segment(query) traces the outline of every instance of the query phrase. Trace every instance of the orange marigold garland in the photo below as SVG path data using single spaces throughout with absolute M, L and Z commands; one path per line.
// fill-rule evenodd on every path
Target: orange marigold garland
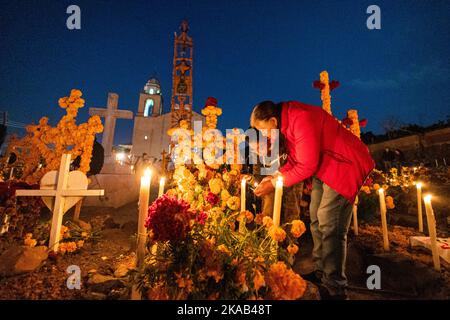
M 70 153 L 74 159 L 80 156 L 80 165 L 79 170 L 85 173 L 89 172 L 95 135 L 103 131 L 103 126 L 99 117 L 95 116 L 90 117 L 87 123 L 76 125 L 76 118 L 78 114 L 78 110 L 84 106 L 85 102 L 81 97 L 83 93 L 79 90 L 73 89 L 68 97 L 60 98 L 58 102 L 60 107 L 66 110 L 66 114 L 60 120 L 56 127 L 51 127 L 48 123 L 49 119 L 46 117 L 42 117 L 37 125 L 30 125 L 26 127 L 27 135 L 22 139 L 15 139 L 11 141 L 8 151 L 16 153 L 19 161 L 24 165 L 21 179 L 30 184 L 37 183 L 46 172 L 53 170 L 57 170 L 59 166 L 61 156 L 65 153 Z

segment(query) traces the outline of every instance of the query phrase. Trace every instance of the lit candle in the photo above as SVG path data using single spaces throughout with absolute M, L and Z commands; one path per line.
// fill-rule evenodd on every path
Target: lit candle
M 358 197 L 356 197 L 355 202 L 353 206 L 353 228 L 355 235 L 357 235 L 359 234 L 358 225 L 357 211 Z
M 384 189 L 380 187 L 379 192 L 379 196 L 380 210 L 382 226 L 383 242 L 383 246 L 385 251 L 389 251 L 389 246 L 388 231 L 387 227 L 386 210 L 386 206 Z
M 241 190 L 240 209 L 241 213 L 245 211 L 246 209 L 246 180 L 244 177 L 241 181 Z M 240 218 L 239 225 L 239 232 L 244 234 L 245 230 L 246 217 L 242 214 Z
M 159 188 L 158 197 L 160 197 L 164 194 L 165 178 L 166 177 L 161 177 L 160 179 Z
M 273 223 L 276 227 L 280 225 L 280 218 L 282 202 L 283 186 L 283 179 L 280 175 L 277 179 L 276 184 L 274 201 L 273 218 Z
M 139 199 L 139 206 L 138 229 L 138 234 L 137 257 L 137 266 L 140 267 L 144 261 L 147 236 L 147 232 L 145 226 L 145 222 L 147 215 L 149 202 L 151 179 L 152 174 L 151 170 L 147 168 L 144 172 L 144 174 L 141 178 L 140 192 Z
M 433 258 L 433 262 L 435 270 L 440 271 L 440 264 L 438 248 L 437 244 L 436 227 L 436 223 L 434 214 L 431 203 L 431 195 L 426 195 L 424 198 L 427 220 L 428 228 L 429 232 L 431 249 Z
M 422 184 L 423 183 L 419 182 L 416 184 L 417 192 L 417 196 L 418 214 L 418 220 L 419 232 L 423 232 L 423 223 L 422 204 Z

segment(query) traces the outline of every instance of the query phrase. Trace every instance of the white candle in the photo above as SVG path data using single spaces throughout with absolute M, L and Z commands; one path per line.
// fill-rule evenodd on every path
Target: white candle
M 428 228 L 429 232 L 431 248 L 433 258 L 433 262 L 435 270 L 440 271 L 440 261 L 437 243 L 436 228 L 436 223 L 434 214 L 431 203 L 431 195 L 426 195 L 424 198 L 425 207 L 426 211 Z
M 389 251 L 390 250 L 389 246 L 388 231 L 387 226 L 386 211 L 386 207 L 384 189 L 380 188 L 378 192 L 379 192 L 379 196 L 380 210 L 382 226 L 383 242 L 383 247 L 385 251 Z
M 439 160 L 435 159 L 436 167 L 438 167 L 438 161 Z
M 159 188 L 158 197 L 161 197 L 164 193 L 165 181 L 165 177 L 161 177 L 160 179 Z
M 147 237 L 147 231 L 145 227 L 145 222 L 147 215 L 149 203 L 150 192 L 151 178 L 152 174 L 151 170 L 147 168 L 144 172 L 144 174 L 141 178 L 140 192 L 139 199 L 139 206 L 138 229 L 138 234 L 137 257 L 137 266 L 140 267 L 144 261 L 145 253 L 145 249 Z
M 244 177 L 241 181 L 241 191 L 240 208 L 241 214 L 246 210 L 246 180 Z M 240 219 L 239 224 L 239 231 L 240 233 L 244 233 L 245 231 L 245 227 L 246 219 L 244 215 L 241 215 Z
M 423 232 L 423 223 L 422 204 L 422 184 L 423 183 L 419 182 L 416 184 L 417 192 L 417 196 L 418 214 L 418 222 L 419 232 Z
M 443 160 L 444 166 L 447 166 L 446 159 L 444 157 Z
M 10 173 L 9 181 L 10 180 L 12 180 L 14 171 L 14 167 L 12 167 Z
M 276 227 L 280 225 L 280 218 L 282 202 L 283 186 L 283 179 L 280 175 L 277 179 L 276 183 L 275 192 L 274 202 L 273 217 L 273 223 Z

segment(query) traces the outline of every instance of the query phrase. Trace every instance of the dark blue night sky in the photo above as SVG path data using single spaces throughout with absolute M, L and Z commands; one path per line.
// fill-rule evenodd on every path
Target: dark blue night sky
M 108 91 L 119 93 L 119 108 L 136 111 L 140 91 L 149 77 L 156 72 L 162 83 L 165 102 L 164 110 L 169 111 L 173 47 L 173 35 L 184 18 L 189 21 L 191 35 L 194 39 L 194 109 L 199 112 L 208 96 L 215 96 L 225 112 L 218 122 L 221 129 L 236 127 L 246 128 L 252 106 L 259 101 L 269 99 L 276 101 L 296 99 L 307 103 L 321 105 L 320 94 L 311 84 L 323 69 L 328 70 L 331 78 L 341 81 L 341 87 L 333 92 L 332 107 L 336 116 L 341 119 L 349 108 L 359 108 L 360 117 L 369 119 L 367 130 L 382 133 L 381 122 L 392 115 L 405 123 L 429 124 L 444 119 L 450 114 L 450 18 L 450 1 L 256 1 L 173 1 L 169 0 L 151 1 L 72 1 L 6 1 L 0 0 L 0 110 L 8 111 L 12 120 L 26 123 L 35 122 L 46 114 L 54 125 L 64 111 L 56 105 L 58 98 L 69 94 L 71 88 L 82 89 L 87 107 L 105 106 Z M 366 8 L 373 3 L 381 7 L 383 29 L 371 31 L 366 28 Z M 71 31 L 66 28 L 66 9 L 72 3 L 81 7 L 81 30 Z M 120 120 L 116 132 L 116 143 L 130 143 L 132 134 L 132 120 Z M 87 108 L 83 108 L 79 120 L 87 119 Z

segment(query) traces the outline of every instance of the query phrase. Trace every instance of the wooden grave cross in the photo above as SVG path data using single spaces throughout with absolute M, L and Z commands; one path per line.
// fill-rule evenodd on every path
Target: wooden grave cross
M 57 253 L 59 245 L 61 227 L 64 213 L 68 211 L 71 207 L 77 203 L 85 196 L 104 196 L 104 190 L 87 190 L 88 184 L 88 180 L 85 174 L 80 171 L 70 171 L 71 154 L 63 154 L 61 160 L 59 171 L 51 171 L 47 173 L 42 177 L 39 190 L 16 190 L 16 196 L 41 196 L 44 202 L 53 214 L 50 234 L 49 249 Z

